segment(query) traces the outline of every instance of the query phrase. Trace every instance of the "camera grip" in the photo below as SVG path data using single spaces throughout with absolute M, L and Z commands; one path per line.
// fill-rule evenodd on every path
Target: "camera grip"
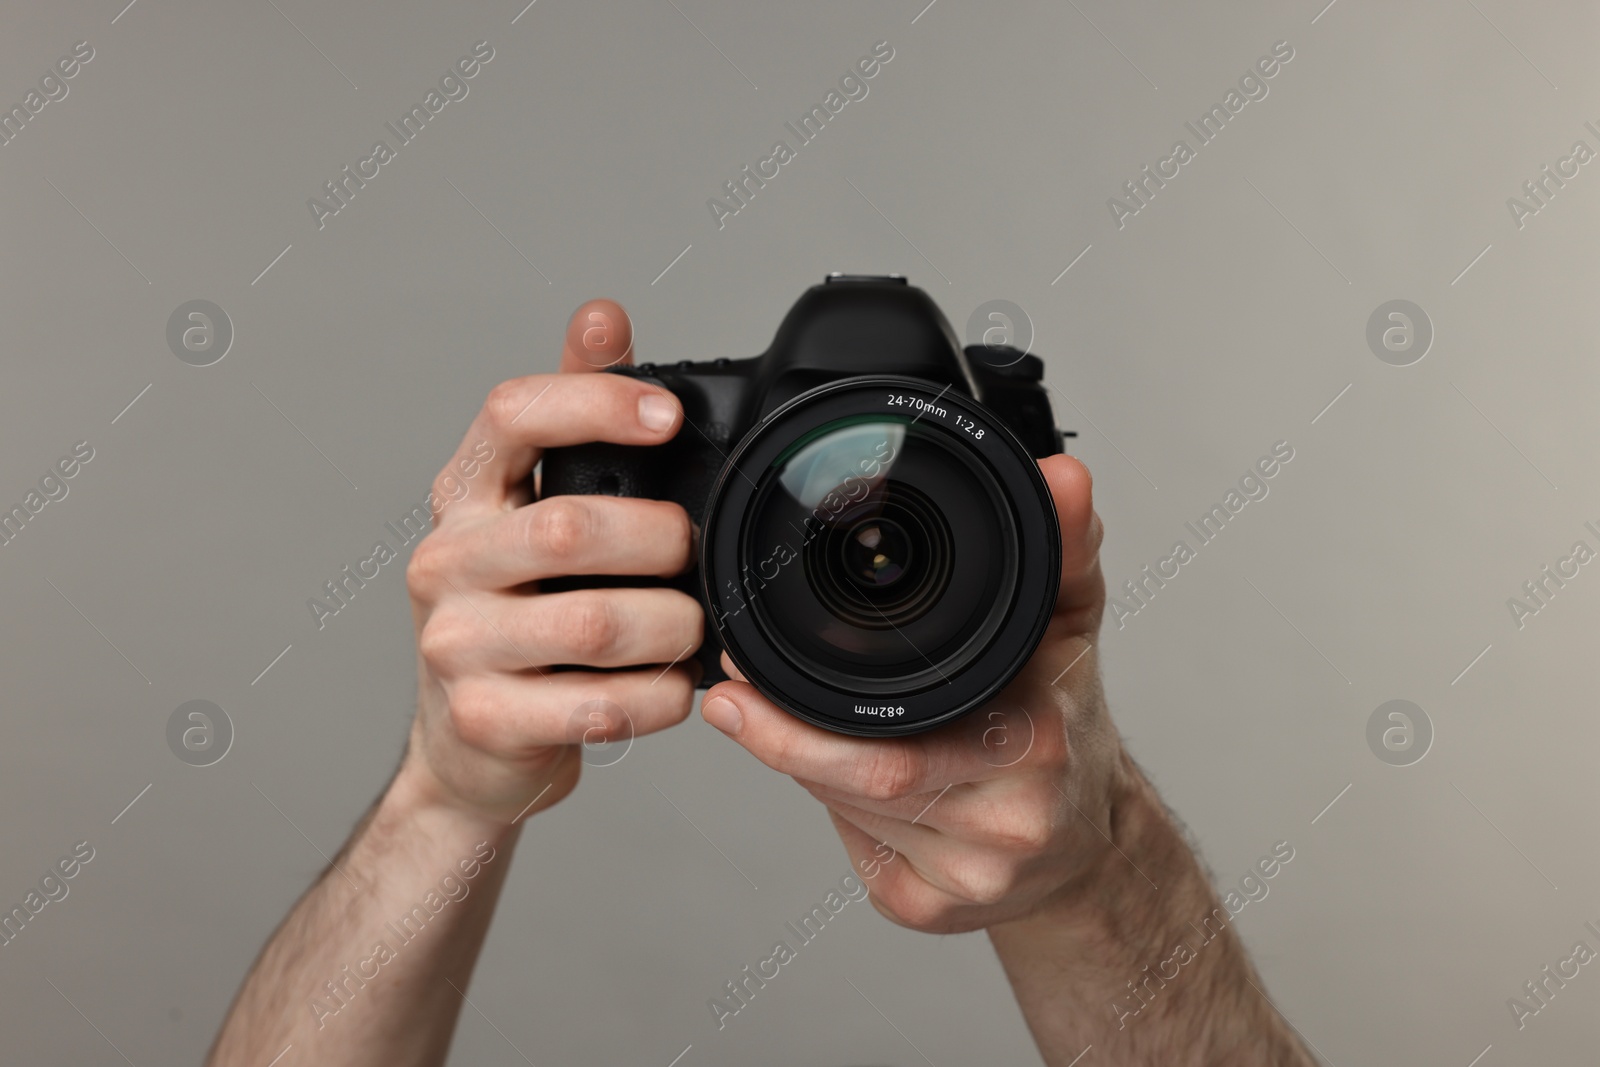
M 657 498 L 649 476 L 654 465 L 647 454 L 653 450 L 639 447 L 597 442 L 547 450 L 542 459 L 539 478 L 539 499 L 562 495 L 600 495 Z
M 663 477 L 674 460 L 675 443 L 651 448 L 603 443 L 592 443 L 547 450 L 541 461 L 537 499 L 566 495 L 599 495 L 668 500 L 682 505 L 698 528 L 705 497 L 689 498 L 673 477 Z M 677 589 L 704 605 L 697 558 L 685 572 L 667 579 L 645 576 L 571 575 L 542 580 L 540 586 L 543 591 L 556 592 L 589 588 L 660 587 Z M 707 611 L 701 647 L 687 659 L 699 662 L 701 669 L 701 689 L 727 679 L 720 662 L 722 646 L 715 636 L 716 629 Z

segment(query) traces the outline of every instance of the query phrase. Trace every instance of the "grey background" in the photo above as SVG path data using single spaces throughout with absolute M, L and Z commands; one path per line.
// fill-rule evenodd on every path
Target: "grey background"
M 7 3 L 0 43 L 0 102 L 13 103 L 80 38 L 97 56 L 0 156 L 5 372 L 0 397 L 0 498 L 8 507 L 80 439 L 96 457 L 0 556 L 5 714 L 0 723 L 0 897 L 9 905 L 80 838 L 97 856 L 0 957 L 0 1025 L 12 1063 L 196 1062 L 258 946 L 392 772 L 413 707 L 411 628 L 398 564 L 318 633 L 304 603 L 420 498 L 494 382 L 554 367 L 567 314 L 586 297 L 612 295 L 634 315 L 642 359 L 759 352 L 793 298 L 829 270 L 901 271 L 929 289 L 958 327 L 981 301 L 1004 297 L 1027 309 L 1106 521 L 1105 571 L 1114 586 L 1154 561 L 1278 439 L 1296 456 L 1236 521 L 1103 648 L 1108 691 L 1120 729 L 1225 882 L 1285 838 L 1297 856 L 1238 920 L 1277 1004 L 1334 1064 L 1485 1064 L 1571 1062 L 1600 1035 L 1600 977 L 1587 968 L 1519 1034 L 1505 1002 L 1600 920 L 1594 705 L 1600 579 L 1589 566 L 1519 632 L 1505 602 L 1600 519 L 1595 470 L 1596 163 L 1518 230 L 1504 202 L 1599 120 L 1592 4 L 1428 3 L 1022 4 L 631 2 L 518 4 L 230 2 Z M 457 1037 L 453 1061 L 575 1063 L 696 1064 L 1027 1063 L 1037 1059 L 984 936 L 916 936 L 854 906 L 720 1034 L 705 1002 L 847 869 L 818 805 L 695 718 L 602 769 L 526 831 Z M 857 101 L 719 233 L 704 203 L 882 38 L 896 55 Z M 496 58 L 320 233 L 305 204 L 481 38 Z M 1280 39 L 1296 58 L 1121 231 L 1105 204 Z M 166 317 L 189 299 L 215 300 L 233 318 L 233 351 L 211 368 L 185 366 L 165 346 Z M 1396 297 L 1422 305 L 1436 328 L 1432 351 L 1413 367 L 1386 366 L 1365 345 L 1368 313 Z M 237 730 L 225 760 L 194 769 L 167 751 L 166 718 L 188 699 L 215 700 Z M 1425 708 L 1436 736 L 1420 764 L 1386 766 L 1364 740 L 1372 709 L 1399 697 Z M 753 890 L 657 792 L 657 786 L 760 888 Z

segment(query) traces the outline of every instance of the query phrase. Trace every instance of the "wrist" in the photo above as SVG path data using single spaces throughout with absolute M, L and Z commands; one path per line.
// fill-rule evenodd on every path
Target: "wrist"
M 488 812 L 463 800 L 445 785 L 423 761 L 408 753 L 379 803 L 374 819 L 406 833 L 434 839 L 485 841 L 496 847 L 515 844 L 523 819 Z
M 1204 871 L 1155 791 L 1129 757 L 1120 751 L 1108 790 L 1105 836 L 1095 832 L 1088 838 L 1098 845 L 1093 858 L 1027 916 L 994 928 L 997 947 L 1010 940 L 1010 927 L 1024 940 L 1048 932 L 1052 939 L 1068 936 L 1093 948 L 1092 958 L 1126 963 L 1149 954 L 1187 925 L 1186 920 L 1205 913 L 1214 895 Z
M 1156 792 L 1127 753 L 1119 750 L 1117 764 L 1108 793 L 1108 825 L 1100 854 L 1083 876 L 1066 885 L 1063 903 L 1099 912 L 1111 907 L 1126 910 L 1131 902 L 1142 902 L 1153 910 L 1163 899 L 1169 908 L 1174 901 L 1211 896 L 1210 884 L 1189 845 Z
M 1037 1040 L 1065 1063 L 1087 1042 L 1100 1046 L 1118 1062 L 1199 1065 L 1312 1064 L 1263 995 L 1250 961 L 1202 866 L 1154 790 L 1125 755 L 1113 777 L 1107 833 L 1114 848 L 1096 835 L 1104 846 L 1084 870 L 1024 918 L 990 927 L 989 935 Z

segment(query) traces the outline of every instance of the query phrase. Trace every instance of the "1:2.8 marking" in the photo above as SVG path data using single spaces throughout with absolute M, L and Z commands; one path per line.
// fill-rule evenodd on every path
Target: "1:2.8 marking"
M 985 430 L 977 425 L 974 421 L 957 414 L 954 418 L 956 425 L 970 434 L 976 439 L 982 439 L 985 434 Z

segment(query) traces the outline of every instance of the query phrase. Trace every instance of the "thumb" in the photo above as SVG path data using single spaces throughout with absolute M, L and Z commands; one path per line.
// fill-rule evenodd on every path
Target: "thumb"
M 632 325 L 627 313 L 617 302 L 607 299 L 594 299 L 583 304 L 572 314 L 567 328 L 560 369 L 564 373 L 584 373 L 604 370 L 615 365 L 632 363 Z
M 1093 506 L 1091 473 L 1078 459 L 1066 455 L 1053 455 L 1039 461 L 1039 467 L 1049 487 L 1056 509 L 1062 541 L 1062 567 L 1060 588 L 1056 609 L 1058 613 L 1092 612 L 1094 617 L 1087 628 L 1093 628 L 1103 607 L 1105 592 L 1098 554 L 1103 535 L 1103 525 Z

